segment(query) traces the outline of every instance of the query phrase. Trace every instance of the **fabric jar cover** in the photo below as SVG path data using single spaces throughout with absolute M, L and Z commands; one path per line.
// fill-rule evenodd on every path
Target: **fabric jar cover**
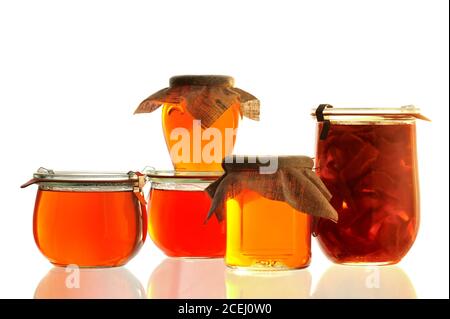
M 226 199 L 235 197 L 243 190 L 251 190 L 268 199 L 285 202 L 298 211 L 317 217 L 326 218 L 337 222 L 338 216 L 336 211 L 329 202 L 331 195 L 319 177 L 312 171 L 314 162 L 311 158 L 304 156 L 291 156 L 265 157 L 264 163 L 256 161 L 249 161 L 250 156 L 231 156 L 225 158 L 222 165 L 226 173 L 205 189 L 212 199 L 212 203 L 208 215 L 208 220 L 214 213 L 220 222 L 224 218 Z M 266 160 L 271 161 L 276 160 L 278 164 L 276 171 L 270 174 L 261 174 L 260 169 L 268 165 Z
M 253 120 L 259 120 L 260 110 L 260 102 L 256 97 L 241 89 L 234 87 L 234 80 L 232 77 L 219 75 L 181 75 L 170 78 L 170 86 L 158 91 L 150 96 L 140 103 L 140 104 L 133 114 L 153 112 L 163 104 L 178 104 L 185 103 L 187 111 L 196 119 L 201 120 L 202 128 L 209 128 L 233 103 L 239 103 L 241 116 L 244 116 Z

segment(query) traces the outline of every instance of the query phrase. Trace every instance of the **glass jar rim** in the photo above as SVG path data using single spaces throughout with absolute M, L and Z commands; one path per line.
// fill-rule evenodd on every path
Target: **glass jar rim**
M 144 182 L 144 174 L 139 172 L 129 171 L 128 173 L 120 172 L 83 171 L 54 171 L 54 170 L 41 167 L 33 174 L 33 178 L 21 186 L 22 189 L 33 184 L 43 185 L 41 184 L 64 184 L 85 185 L 129 185 L 130 187 L 137 186 L 141 187 Z
M 33 175 L 33 178 L 41 179 L 39 180 L 44 181 L 64 181 L 71 182 L 69 181 L 80 182 L 87 182 L 91 181 L 96 182 L 118 182 L 135 181 L 139 178 L 135 171 L 123 172 L 92 171 L 56 171 L 49 169 L 44 168 L 40 167 Z
M 230 76 L 224 75 L 175 75 L 177 76 L 172 76 L 169 80 L 170 87 L 181 86 L 185 85 L 200 86 L 217 86 L 234 87 L 234 78 Z
M 428 118 L 421 114 L 421 109 L 413 105 L 407 105 L 399 107 L 333 107 L 330 105 L 328 105 L 321 111 L 324 118 L 331 117 L 378 117 L 380 118 L 387 117 L 391 119 L 397 119 L 401 120 L 408 119 L 420 119 L 430 121 Z M 317 119 L 317 109 L 313 109 L 310 115 Z
M 185 171 L 163 170 L 148 170 L 144 172 L 147 179 L 152 182 L 163 183 L 181 183 L 179 184 L 188 183 L 210 183 L 218 179 L 223 175 L 223 171 Z

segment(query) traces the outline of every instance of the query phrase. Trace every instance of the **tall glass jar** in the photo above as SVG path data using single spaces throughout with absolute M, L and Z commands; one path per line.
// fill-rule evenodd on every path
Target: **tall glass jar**
M 327 220 L 319 219 L 316 230 L 317 237 L 324 252 L 334 262 L 348 264 L 394 264 L 401 260 L 410 249 L 417 235 L 419 224 L 419 202 L 418 169 L 416 150 L 416 119 L 427 119 L 420 114 L 418 109 L 412 106 L 397 108 L 333 108 L 329 105 L 322 105 L 313 113 L 317 118 L 316 171 L 332 195 L 331 203 L 338 213 L 339 219 L 337 223 L 332 223 Z
M 245 116 L 254 120 L 259 120 L 259 101 L 252 95 L 234 86 L 234 80 L 231 76 L 215 75 L 182 75 L 171 77 L 170 82 L 170 87 L 156 92 L 141 103 L 135 113 L 145 113 L 152 112 L 162 105 L 162 120 L 163 132 L 168 150 L 175 170 L 182 171 L 221 171 L 221 160 L 232 153 L 234 146 L 240 117 Z

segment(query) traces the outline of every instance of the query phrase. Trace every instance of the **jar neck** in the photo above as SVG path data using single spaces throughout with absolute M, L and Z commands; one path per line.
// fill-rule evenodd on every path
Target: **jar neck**
M 212 183 L 207 181 L 203 182 L 172 182 L 166 181 L 168 182 L 152 182 L 151 187 L 152 189 L 165 190 L 186 191 L 204 191 L 206 187 L 207 187 Z

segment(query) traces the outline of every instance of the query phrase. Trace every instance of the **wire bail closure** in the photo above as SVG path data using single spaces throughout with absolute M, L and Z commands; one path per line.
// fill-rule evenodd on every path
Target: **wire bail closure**
M 323 125 L 322 130 L 320 133 L 320 140 L 324 140 L 327 137 L 330 127 L 331 124 L 329 120 L 324 118 L 324 116 L 323 112 L 325 108 L 333 108 L 333 106 L 329 104 L 320 104 L 317 108 L 315 112 L 316 118 L 318 122 L 323 122 Z

